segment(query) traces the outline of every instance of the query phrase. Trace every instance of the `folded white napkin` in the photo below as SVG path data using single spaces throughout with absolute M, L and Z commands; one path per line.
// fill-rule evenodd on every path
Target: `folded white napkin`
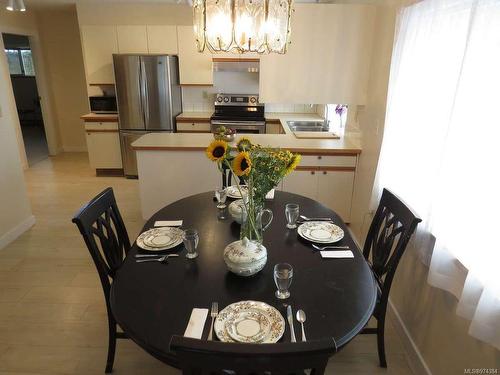
M 174 220 L 170 221 L 155 221 L 154 226 L 156 227 L 175 226 L 182 226 L 183 222 L 183 220 Z
M 274 199 L 275 191 L 275 189 L 272 189 L 266 194 L 265 199 L 270 200 Z
M 208 314 L 208 309 L 204 308 L 193 308 L 188 324 L 185 331 L 184 336 L 187 337 L 201 339 L 202 337 L 204 327 Z
M 337 250 L 333 251 L 320 251 L 322 258 L 354 258 L 353 252 L 350 250 Z

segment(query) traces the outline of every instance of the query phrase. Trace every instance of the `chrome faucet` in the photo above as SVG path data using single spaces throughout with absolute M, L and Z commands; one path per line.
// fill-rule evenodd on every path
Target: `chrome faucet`
M 323 124 L 324 128 L 325 128 L 329 129 L 329 125 L 330 121 L 328 119 L 329 112 L 328 105 L 329 104 L 325 105 L 325 118 Z

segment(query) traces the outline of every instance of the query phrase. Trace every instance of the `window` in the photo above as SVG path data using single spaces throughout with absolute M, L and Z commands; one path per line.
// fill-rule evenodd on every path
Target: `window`
M 344 133 L 347 118 L 348 106 L 344 104 L 329 104 L 325 106 L 325 116 L 329 122 L 330 126 L 330 131 L 331 131 L 339 135 L 343 135 Z
M 7 55 L 10 75 L 14 75 L 35 76 L 34 66 L 32 58 L 32 53 L 30 49 L 6 49 L 5 51 Z

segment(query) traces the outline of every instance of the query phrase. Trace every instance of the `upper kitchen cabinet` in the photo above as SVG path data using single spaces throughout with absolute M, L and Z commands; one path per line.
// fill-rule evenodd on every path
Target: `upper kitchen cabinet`
M 129 53 L 146 54 L 148 53 L 148 42 L 147 27 L 144 25 L 121 25 L 117 27 L 118 49 L 121 54 Z
M 87 78 L 89 84 L 110 84 L 114 83 L 114 79 L 112 58 L 112 54 L 118 53 L 118 46 L 116 26 L 81 26 L 81 34 Z
M 270 103 L 314 103 L 321 104 L 338 103 L 365 104 L 375 19 L 375 7 L 367 5 L 313 4 L 296 4 L 292 20 L 291 44 L 286 55 L 271 54 L 262 56 L 260 62 L 260 101 Z
M 179 69 L 180 73 L 180 85 L 213 85 L 213 71 L 212 56 L 207 50 L 203 53 L 198 53 L 195 43 L 193 30 L 193 26 L 177 26 L 178 42 Z
M 153 26 L 147 26 L 147 36 L 149 53 L 154 54 L 178 54 L 177 30 L 176 26 L 170 25 L 155 25 Z

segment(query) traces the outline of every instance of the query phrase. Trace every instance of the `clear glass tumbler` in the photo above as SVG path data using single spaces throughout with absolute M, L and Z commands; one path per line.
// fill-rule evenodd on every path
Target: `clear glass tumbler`
M 224 188 L 216 188 L 215 191 L 215 195 L 218 202 L 217 207 L 217 208 L 222 209 L 226 208 L 227 190 Z
M 299 204 L 290 203 L 285 205 L 285 215 L 287 223 L 286 225 L 288 229 L 293 229 L 297 228 L 297 226 L 296 222 L 299 216 Z
M 289 289 L 291 285 L 293 277 L 293 268 L 290 264 L 286 263 L 280 263 L 275 265 L 274 270 L 274 280 L 276 285 L 278 289 L 275 293 L 275 296 L 279 299 L 287 299 L 290 295 Z
M 199 241 L 199 237 L 198 232 L 196 229 L 187 229 L 184 231 L 183 242 L 185 247 L 187 251 L 186 256 L 186 258 L 191 259 L 196 258 L 198 255 L 197 250 L 196 252 Z

